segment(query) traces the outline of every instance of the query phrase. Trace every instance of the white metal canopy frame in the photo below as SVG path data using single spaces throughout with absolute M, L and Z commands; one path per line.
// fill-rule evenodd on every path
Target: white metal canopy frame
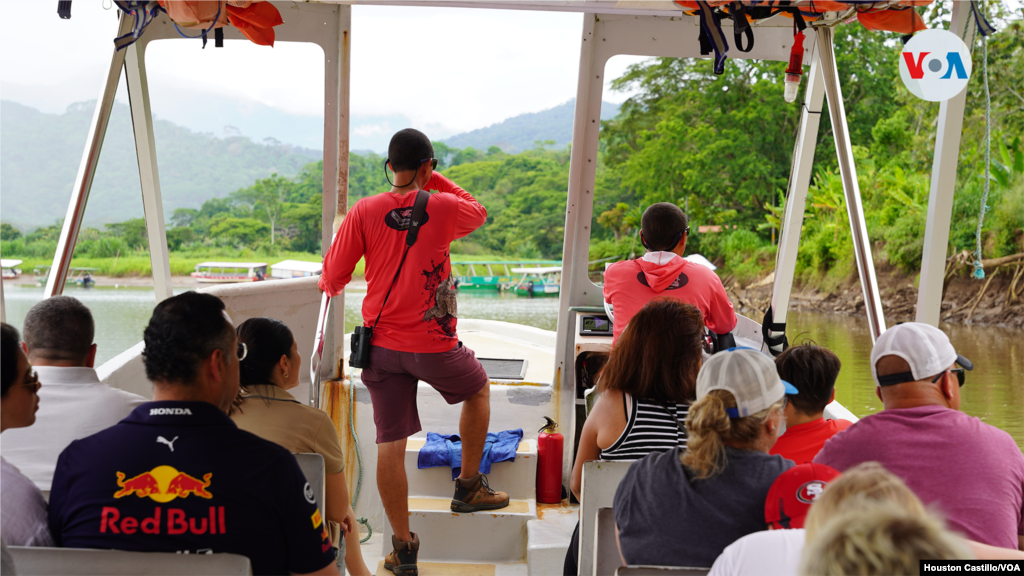
M 616 55 L 705 58 L 700 51 L 698 18 L 687 16 L 667 2 L 596 0 L 487 0 L 459 1 L 432 0 L 322 3 L 274 2 L 287 22 L 276 28 L 277 41 L 314 42 L 325 52 L 325 110 L 322 250 L 326 252 L 333 234 L 347 210 L 348 180 L 351 7 L 353 3 L 417 7 L 426 6 L 583 12 L 579 73 L 570 162 L 554 383 L 563 399 L 575 398 L 573 335 L 576 310 L 602 306 L 601 288 L 590 281 L 587 272 L 605 64 Z M 785 324 L 823 99 L 827 97 L 866 311 L 873 339 L 886 329 L 872 260 L 833 45 L 833 28 L 845 15 L 830 13 L 812 24 L 815 34 L 808 36 L 804 48 L 811 64 L 795 146 L 780 240 L 772 302 L 774 324 Z M 113 54 L 90 129 L 45 294 L 52 297 L 62 291 L 81 224 L 122 67 L 126 72 L 157 300 L 171 296 L 171 282 L 144 58 L 145 49 L 151 41 L 180 39 L 173 25 L 164 13 L 151 24 L 135 44 Z M 940 106 L 917 315 L 918 320 L 936 324 L 941 300 L 943 267 L 948 237 L 957 159 L 966 91 Z M 730 52 L 732 58 L 788 61 L 793 34 L 790 20 L 775 18 L 754 24 L 756 44 L 750 53 Z M 319 314 L 319 328 L 329 346 L 320 378 L 343 378 L 344 302 L 340 295 L 332 309 L 326 301 Z M 970 4 L 954 1 L 951 29 L 971 42 Z M 575 417 L 573 401 L 559 403 L 559 422 L 572 423 Z M 319 403 L 319 378 L 313 377 L 310 402 Z M 130 31 L 132 18 L 122 16 L 117 37 Z M 565 450 L 563 472 L 571 468 L 572 449 Z M 227 27 L 225 38 L 244 39 L 236 29 Z

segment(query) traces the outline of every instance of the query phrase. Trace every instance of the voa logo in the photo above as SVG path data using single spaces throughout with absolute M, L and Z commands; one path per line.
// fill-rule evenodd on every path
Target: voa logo
M 913 95 L 928 101 L 939 102 L 950 99 L 963 91 L 969 80 L 972 69 L 971 56 L 967 46 L 956 34 L 943 30 L 926 30 L 916 34 L 903 48 L 899 62 L 900 74 L 904 84 Z

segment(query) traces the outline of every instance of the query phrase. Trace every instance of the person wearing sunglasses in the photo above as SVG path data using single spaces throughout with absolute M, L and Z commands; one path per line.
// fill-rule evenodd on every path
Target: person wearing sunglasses
M 946 334 L 931 325 L 909 322 L 891 327 L 877 339 L 871 354 L 871 369 L 884 410 L 864 418 L 833 436 L 813 460 L 842 471 L 866 461 L 876 461 L 901 478 L 926 504 L 938 507 L 951 527 L 971 540 L 997 547 L 1024 550 L 1024 455 L 1008 433 L 961 412 L 961 387 L 965 382 L 965 371 L 973 370 L 973 363 L 955 351 Z
M 361 349 L 368 344 L 368 355 L 353 354 L 372 401 L 378 448 L 377 485 L 394 534 L 392 540 L 394 551 L 385 557 L 385 569 L 402 576 L 416 575 L 419 538 L 410 532 L 405 455 L 407 438 L 421 430 L 416 401 L 419 380 L 432 386 L 452 405 L 461 403 L 460 434 L 463 443 L 461 476 L 456 482 L 451 511 L 465 513 L 508 506 L 508 494 L 490 489 L 486 477 L 479 473 L 490 415 L 488 376 L 473 352 L 459 341 L 457 330 L 456 278 L 452 275 L 449 251 L 451 242 L 474 231 L 486 222 L 487 210 L 461 187 L 435 171 L 437 164 L 432 144 L 423 132 L 407 128 L 393 135 L 383 168 L 393 186 L 391 191 L 360 199 L 347 213 L 324 259 L 319 289 L 333 298 L 342 293 L 360 259 L 365 257 L 366 294 L 362 307 L 363 324 L 359 338 L 352 338 Z M 437 194 L 427 195 L 424 213 L 412 229 L 413 215 L 420 191 L 437 190 Z
M 20 546 L 53 546 L 47 519 L 47 504 L 39 488 L 15 466 L 0 457 L 0 534 L 5 545 Z M 20 338 L 17 330 L 4 322 L 0 327 L 2 351 L 2 392 L 0 396 L 0 433 L 12 429 L 30 427 L 35 421 L 35 414 L 39 406 L 38 392 L 41 385 L 36 373 L 19 343 Z M 2 441 L 6 445 L 6 435 Z
M 49 524 L 57 546 L 155 552 L 242 554 L 250 559 L 253 574 L 339 574 L 324 515 L 294 457 L 286 448 L 238 428 L 227 414 L 239 392 L 240 364 L 250 352 L 244 342 L 240 342 L 222 301 L 209 293 L 186 292 L 158 303 L 144 332 L 143 361 L 147 377 L 153 384 L 153 401 L 141 405 L 119 424 L 68 445 L 58 459 L 50 496 Z

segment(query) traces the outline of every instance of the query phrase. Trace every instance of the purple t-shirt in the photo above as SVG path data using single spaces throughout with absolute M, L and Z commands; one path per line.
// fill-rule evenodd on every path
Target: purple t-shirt
M 924 503 L 938 505 L 951 528 L 962 533 L 972 540 L 998 547 L 1018 549 L 1018 535 L 1024 535 L 1024 456 L 1009 434 L 959 411 L 940 406 L 923 406 L 912 408 L 887 410 L 868 416 L 832 437 L 813 460 L 842 471 L 866 461 L 877 461 L 888 470 L 902 478 Z

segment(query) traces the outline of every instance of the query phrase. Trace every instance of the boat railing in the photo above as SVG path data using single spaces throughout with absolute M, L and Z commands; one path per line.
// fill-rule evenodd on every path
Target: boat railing
M 235 326 L 252 317 L 269 317 L 282 321 L 291 328 L 299 350 L 310 350 L 313 346 L 313 329 L 316 325 L 321 295 L 317 286 L 319 277 L 296 278 L 287 282 L 265 282 L 213 285 L 197 290 L 217 296 L 224 302 L 227 312 Z M 114 387 L 148 397 L 152 396 L 151 384 L 146 377 L 141 355 L 144 345 L 140 342 L 102 365 L 97 370 L 100 380 Z M 309 392 L 309 359 L 305 358 L 301 367 L 299 386 L 291 392 L 298 398 L 303 398 Z

